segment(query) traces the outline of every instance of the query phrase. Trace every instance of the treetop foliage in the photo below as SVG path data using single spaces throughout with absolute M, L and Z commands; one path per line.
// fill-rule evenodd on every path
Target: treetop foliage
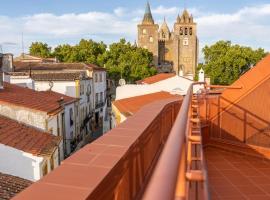
M 99 66 L 104 66 L 107 70 L 109 77 L 118 82 L 119 78 L 124 78 L 128 82 L 133 82 L 150 76 L 156 74 L 156 69 L 152 66 L 152 62 L 153 56 L 148 50 L 136 47 L 137 46 L 132 45 L 124 39 L 122 39 L 118 42 L 111 44 L 107 49 L 107 45 L 102 42 L 96 42 L 92 40 L 88 40 L 82 39 L 78 44 L 73 46 L 68 44 L 60 45 L 53 50 L 45 43 L 36 42 L 31 44 L 30 51 L 31 55 L 39 56 L 45 58 L 52 56 L 57 58 L 61 62 L 67 62 L 71 63 L 76 62 L 82 62 L 95 64 Z
M 205 72 L 211 79 L 211 83 L 213 84 L 230 85 L 248 70 L 264 57 L 268 54 L 261 48 L 255 50 L 249 47 L 237 45 L 233 45 L 230 41 L 220 41 L 210 46 L 205 46 L 202 51 L 203 51 L 205 63 L 199 65 L 198 69 L 203 68 Z

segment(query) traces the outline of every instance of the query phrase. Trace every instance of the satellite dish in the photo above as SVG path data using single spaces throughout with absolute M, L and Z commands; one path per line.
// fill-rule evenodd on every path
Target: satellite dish
M 119 81 L 119 85 L 122 86 L 126 84 L 126 81 L 124 79 L 120 79 Z

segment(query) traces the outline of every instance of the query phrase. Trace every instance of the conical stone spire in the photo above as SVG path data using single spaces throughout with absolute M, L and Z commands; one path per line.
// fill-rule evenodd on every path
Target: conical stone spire
M 150 6 L 149 2 L 147 2 L 144 16 L 143 21 L 142 23 L 145 24 L 154 24 L 154 21 L 152 15 Z

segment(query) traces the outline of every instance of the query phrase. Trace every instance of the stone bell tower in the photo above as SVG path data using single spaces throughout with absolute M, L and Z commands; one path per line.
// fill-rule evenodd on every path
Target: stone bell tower
M 172 71 L 179 75 L 184 76 L 191 78 L 195 77 L 195 70 L 197 66 L 198 62 L 198 47 L 197 28 L 197 24 L 193 20 L 193 16 L 189 14 L 185 8 L 180 18 L 179 14 L 171 32 L 164 17 L 163 23 L 159 28 L 159 25 L 155 24 L 151 11 L 149 3 L 147 3 L 145 13 L 142 22 L 138 26 L 138 47 L 146 48 L 153 53 L 154 59 L 154 64 L 157 68 L 159 72 L 170 72 Z
M 185 76 L 190 76 L 194 77 L 195 71 L 195 69 L 198 63 L 198 46 L 197 29 L 197 25 L 193 20 L 193 16 L 189 14 L 187 10 L 184 10 L 184 11 L 181 17 L 178 15 L 176 22 L 174 25 L 174 42 L 173 40 L 174 46 L 174 63 L 173 67 L 175 72 L 179 74 L 183 74 Z
M 155 24 L 151 11 L 149 2 L 147 2 L 144 16 L 141 24 L 138 25 L 138 47 L 146 48 L 147 49 L 151 52 L 153 53 L 154 58 L 154 65 L 158 66 L 158 33 L 159 25 Z

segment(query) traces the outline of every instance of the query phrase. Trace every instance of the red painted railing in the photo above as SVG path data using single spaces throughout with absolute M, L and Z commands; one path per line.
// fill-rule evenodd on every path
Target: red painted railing
M 202 143 L 200 127 L 200 102 L 204 94 L 193 95 L 193 86 L 204 85 L 204 83 L 196 83 L 191 86 L 182 104 L 180 98 L 155 102 L 146 106 L 117 127 L 92 143 L 86 146 L 67 159 L 55 170 L 14 198 L 17 200 L 36 199 L 42 200 L 49 199 L 63 199 L 67 200 L 72 199 L 83 200 L 87 199 L 102 200 L 106 199 L 123 200 L 144 199 L 148 200 L 199 199 L 208 199 L 208 188 L 206 170 L 202 148 Z M 181 104 L 180 113 L 178 111 Z
M 175 123 L 168 138 L 151 179 L 143 198 L 145 200 L 153 199 L 157 200 L 188 199 L 198 199 L 199 195 L 203 199 L 209 199 L 207 179 L 206 167 L 203 155 L 200 132 L 199 107 L 199 95 L 193 95 L 193 86 L 198 85 L 204 85 L 204 83 L 193 83 L 189 89 L 185 97 Z M 193 147 L 191 145 L 196 143 L 200 145 Z M 190 196 L 191 192 L 196 196 Z M 194 156 L 194 152 L 199 152 Z M 193 135 L 196 131 L 197 135 Z

